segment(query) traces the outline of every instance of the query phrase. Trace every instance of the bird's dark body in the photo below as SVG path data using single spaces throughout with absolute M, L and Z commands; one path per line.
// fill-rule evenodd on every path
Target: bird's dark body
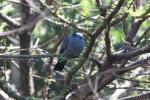
M 54 70 L 61 71 L 63 70 L 65 65 L 67 62 L 67 60 L 62 59 L 58 59 L 58 61 L 54 68 Z
M 54 68 L 54 70 L 61 71 L 62 71 L 64 67 L 67 62 L 67 60 L 65 60 L 68 59 L 75 58 L 79 57 L 79 56 L 83 50 L 84 46 L 84 44 L 83 37 L 81 33 L 74 33 L 76 34 L 69 35 L 65 37 L 62 44 L 60 48 L 60 52 L 58 52 L 64 56 L 62 57 L 65 57 L 66 59 L 62 59 L 58 59 L 58 61 Z

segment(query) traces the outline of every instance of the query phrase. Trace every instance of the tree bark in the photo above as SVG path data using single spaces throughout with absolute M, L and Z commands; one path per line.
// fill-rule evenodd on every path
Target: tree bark
M 30 59 L 26 59 L 24 60 L 20 60 L 20 71 L 21 85 L 24 97 L 25 96 L 31 96 L 34 92 L 33 79 L 32 74 L 32 70 L 30 66 Z M 27 30 L 25 31 L 21 34 L 19 35 L 20 39 L 20 48 L 23 49 L 25 49 L 20 51 L 20 55 L 30 55 L 30 50 L 31 36 L 30 32 Z M 22 25 L 26 24 L 27 23 L 30 16 L 30 10 L 29 6 L 23 5 L 22 6 Z M 21 3 L 27 4 L 28 3 L 24 0 L 21 0 Z

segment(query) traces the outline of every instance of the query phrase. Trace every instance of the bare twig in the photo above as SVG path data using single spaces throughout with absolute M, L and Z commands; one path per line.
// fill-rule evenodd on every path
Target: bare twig
M 13 58 L 22 59 L 27 59 L 32 58 L 36 59 L 41 58 L 54 57 L 59 56 L 55 54 L 45 54 L 47 55 L 43 54 L 45 55 L 0 55 L 0 59 L 9 59 Z
M 93 37 L 98 37 L 98 35 L 102 32 L 105 27 L 106 29 L 106 26 L 109 26 L 112 19 L 117 13 L 120 9 L 124 3 L 126 1 L 124 0 L 120 0 L 117 5 L 111 13 L 105 20 L 102 26 L 99 27 L 95 29 L 92 33 Z
M 60 16 L 55 13 L 51 12 L 52 15 L 57 18 L 61 21 L 79 30 L 80 31 L 84 32 L 85 34 L 86 32 L 89 37 L 91 37 L 90 31 L 89 33 L 88 30 L 84 29 L 79 26 L 78 26 L 73 23 L 72 23 Z
M 124 89 L 137 91 L 150 91 L 150 89 L 139 88 L 135 87 L 115 87 L 112 89 Z
M 124 4 L 125 0 L 120 0 L 117 5 L 111 13 L 107 18 L 106 20 L 106 24 L 110 23 L 113 17 L 115 16 L 122 6 Z
M 35 25 L 37 22 L 38 21 L 41 19 L 41 16 L 36 17 L 33 21 L 32 21 L 26 24 L 19 28 L 14 29 L 10 31 L 0 32 L 0 36 L 6 36 L 16 33 L 22 34 L 23 31 L 32 29 Z
M 112 75 L 116 76 L 118 79 L 125 80 L 132 82 L 139 83 L 145 83 L 150 84 L 150 81 L 145 81 L 132 79 L 124 78 L 119 76 L 114 73 Z

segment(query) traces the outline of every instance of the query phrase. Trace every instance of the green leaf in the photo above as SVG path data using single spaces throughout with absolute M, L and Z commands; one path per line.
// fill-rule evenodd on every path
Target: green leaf
M 48 79 L 47 80 L 46 78 L 45 83 L 50 84 L 53 82 L 55 82 L 57 81 L 51 78 Z
M 0 4 L 1 3 L 5 0 L 0 0 Z
M 82 14 L 85 16 L 89 16 L 90 15 L 90 11 L 93 7 L 94 9 L 95 3 L 95 1 L 91 0 L 87 0 L 85 3 L 85 0 L 83 0 L 80 2 L 82 9 Z

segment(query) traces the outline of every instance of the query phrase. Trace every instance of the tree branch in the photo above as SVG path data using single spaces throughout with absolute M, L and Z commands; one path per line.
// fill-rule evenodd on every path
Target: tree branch
M 125 13 L 125 14 L 119 17 L 118 17 L 110 23 L 110 26 L 113 26 L 121 22 L 127 18 L 128 17 L 128 13 Z
M 86 58 L 80 62 L 75 68 L 74 66 L 74 70 L 73 68 L 68 74 L 68 77 L 66 79 L 66 86 L 69 86 L 72 78 L 76 71 L 77 72 L 79 70 L 86 60 L 88 58 L 89 54 L 91 51 L 94 45 L 95 41 L 97 38 L 106 27 L 110 22 L 114 16 L 119 10 L 124 3 L 125 0 L 120 0 L 118 4 L 114 10 L 112 12 L 107 18 L 107 19 L 102 26 L 100 26 L 97 28 L 92 32 L 92 36 L 90 36 L 91 38 L 91 40 L 88 48 L 84 54 L 84 57 L 82 58 Z
M 24 60 L 22 59 L 26 59 L 35 58 L 33 59 L 44 58 L 55 57 L 59 55 L 53 54 L 45 54 L 43 55 L 0 55 L 0 59 L 12 59 L 13 58 L 20 59 Z
M 21 95 L 17 92 L 12 90 L 10 86 L 6 85 L 9 84 L 1 80 L 0 81 L 0 88 L 11 97 L 12 97 L 18 100 L 25 100 L 25 97 Z
M 116 79 L 116 76 L 112 75 L 112 73 L 115 73 L 115 75 L 121 75 L 128 71 L 132 70 L 140 66 L 140 65 L 144 65 L 147 66 L 146 62 L 147 64 L 147 62 L 150 58 L 150 57 L 143 59 L 127 65 L 123 68 L 117 68 L 119 69 L 114 68 L 107 70 L 103 72 L 101 72 L 98 74 L 97 75 L 99 76 L 99 80 L 98 91 L 105 87 L 106 85 L 110 83 L 115 79 Z M 75 95 L 82 95 L 84 98 L 85 94 L 87 94 L 92 93 L 88 84 L 89 83 L 87 83 L 79 85 L 75 91 L 75 93 L 78 93 Z M 96 80 L 92 78 L 91 80 Z M 96 65 L 98 63 L 97 61 Z M 95 77 L 97 76 L 92 76 Z M 94 82 L 96 81 L 91 81 Z M 94 84 L 93 82 L 92 84 Z M 101 62 L 100 63 L 101 65 Z
M 20 23 L 19 23 L 11 18 L 5 15 L 3 15 L 0 11 L 0 19 L 9 25 L 14 28 L 16 28 L 20 27 Z
M 41 16 L 40 15 L 35 18 L 33 19 L 35 20 L 30 21 L 30 22 L 23 25 L 22 27 L 11 30 L 10 31 L 0 32 L 0 36 L 6 36 L 16 33 L 22 34 L 24 32 L 22 31 L 30 30 L 34 27 L 37 22 L 41 19 Z
M 132 43 L 132 40 L 136 35 L 139 29 L 142 24 L 148 17 L 149 16 L 145 16 L 150 12 L 150 5 L 149 7 L 141 16 L 137 17 L 135 17 L 135 18 L 132 22 L 132 24 L 130 29 L 128 33 L 127 34 L 127 41 L 131 43 Z
M 111 54 L 111 44 L 109 34 L 110 36 L 109 31 L 110 27 L 107 27 L 109 28 L 105 30 L 105 40 L 106 50 L 107 58 L 109 61 Z
M 149 100 L 150 98 L 150 92 L 136 96 L 131 96 L 129 97 L 119 99 L 121 100 Z
M 117 5 L 111 13 L 105 20 L 102 26 L 99 27 L 95 29 L 92 33 L 93 37 L 96 37 L 94 38 L 98 37 L 98 35 L 102 32 L 105 27 L 106 29 L 107 24 L 109 26 L 110 23 L 112 19 L 117 13 L 120 9 L 123 4 L 124 4 L 125 0 L 120 0 Z
M 125 0 L 120 0 L 117 5 L 111 13 L 107 18 L 106 20 L 106 24 L 110 23 L 113 17 L 115 16 L 122 6 L 124 4 Z
M 115 61 L 120 61 L 120 60 L 132 58 L 139 55 L 146 53 L 149 53 L 150 51 L 150 45 L 148 45 L 142 48 L 139 48 L 135 50 L 125 53 L 116 54 L 112 57 L 112 61 L 113 59 L 115 63 Z
M 29 96 L 33 95 L 34 91 L 34 86 L 32 72 L 31 63 L 29 59 L 27 60 L 20 60 L 19 64 L 20 68 L 20 75 L 21 85 L 22 91 L 24 96 Z M 27 48 L 30 48 L 31 44 L 31 35 L 30 33 L 32 29 L 33 29 L 35 25 L 38 20 L 38 17 L 33 20 L 34 21 L 36 21 L 32 23 L 32 20 L 30 23 L 31 25 L 31 27 L 26 26 L 26 28 L 28 28 L 31 30 L 22 30 L 21 33 L 23 33 L 19 35 L 20 41 L 20 48 L 22 49 L 26 49 L 28 50 L 20 51 L 20 55 L 29 55 L 31 54 L 30 49 Z M 28 21 L 31 21 L 29 20 L 31 17 L 31 12 L 30 7 L 25 5 L 21 5 L 21 14 L 22 26 L 25 25 L 27 25 Z M 29 4 L 25 1 L 27 0 L 20 0 L 21 3 Z

